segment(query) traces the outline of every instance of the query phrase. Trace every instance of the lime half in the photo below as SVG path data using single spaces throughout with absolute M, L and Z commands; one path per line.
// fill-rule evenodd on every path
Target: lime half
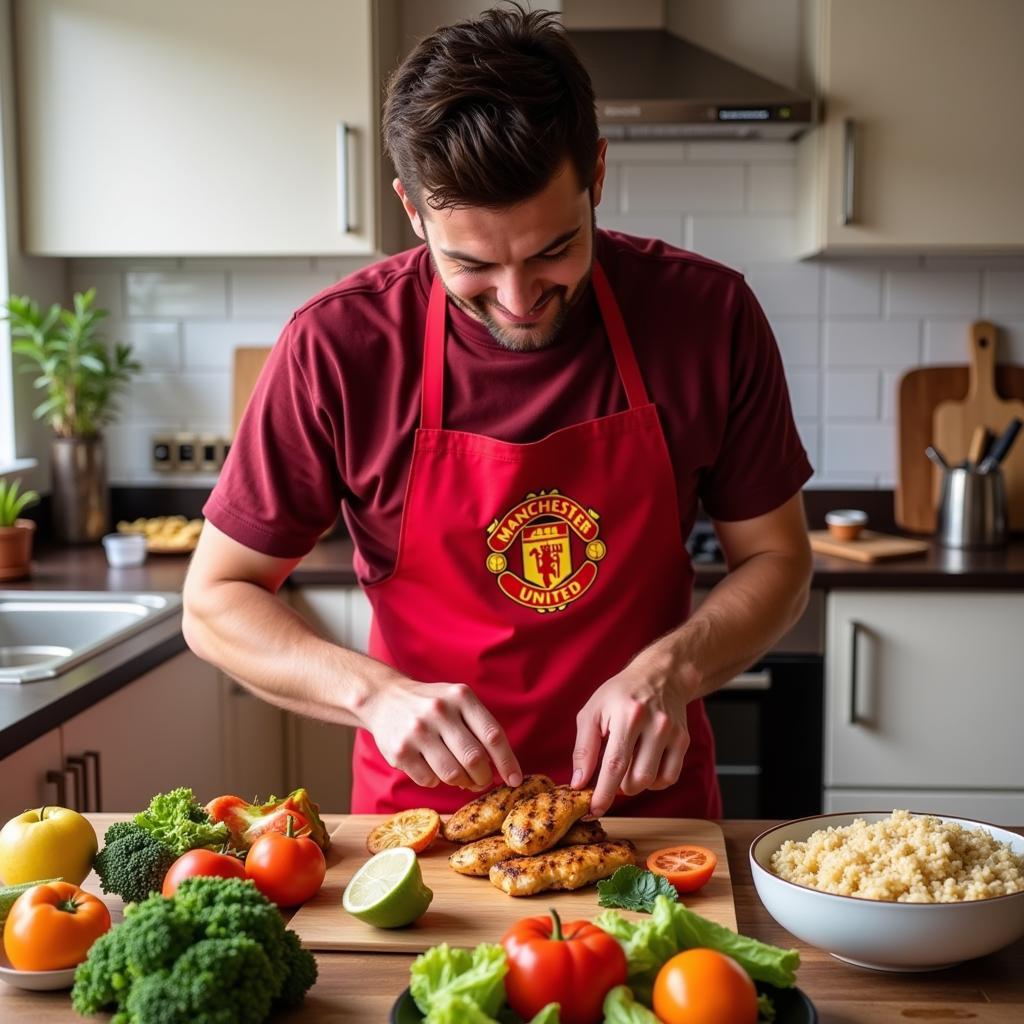
M 414 922 L 428 909 L 434 893 L 424 885 L 419 863 L 415 852 L 406 847 L 397 847 L 377 853 L 359 868 L 344 891 L 342 904 L 345 910 L 364 922 L 379 928 L 397 928 Z

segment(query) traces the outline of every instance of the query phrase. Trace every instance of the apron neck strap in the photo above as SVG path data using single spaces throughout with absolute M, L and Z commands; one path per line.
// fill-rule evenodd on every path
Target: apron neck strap
M 423 358 L 420 426 L 425 429 L 441 429 L 443 412 L 444 361 L 447 297 L 439 274 L 435 270 L 428 305 Z M 626 395 L 629 408 L 634 409 L 650 402 L 621 313 L 607 278 L 600 264 L 595 259 L 592 269 L 592 280 L 598 305 L 616 364 Z

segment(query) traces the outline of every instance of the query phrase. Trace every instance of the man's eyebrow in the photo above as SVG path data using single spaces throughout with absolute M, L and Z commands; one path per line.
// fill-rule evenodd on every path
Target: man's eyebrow
M 567 243 L 579 233 L 582 225 L 560 235 L 527 259 L 533 259 Z M 441 248 L 441 252 L 447 257 L 464 262 L 487 266 L 489 262 L 459 251 Z

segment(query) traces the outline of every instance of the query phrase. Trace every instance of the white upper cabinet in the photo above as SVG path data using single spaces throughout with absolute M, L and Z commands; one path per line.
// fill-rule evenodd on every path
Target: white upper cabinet
M 363 254 L 377 248 L 379 162 L 377 77 L 372 0 L 16 0 L 14 11 L 24 249 L 29 253 L 59 256 Z
M 809 82 L 824 99 L 824 123 L 798 142 L 801 202 L 799 242 L 801 256 L 910 251 L 1024 251 L 1024 204 L 1021 185 L 1024 154 L 1021 108 L 1024 97 L 1024 4 L 1018 0 L 805 0 L 805 43 Z

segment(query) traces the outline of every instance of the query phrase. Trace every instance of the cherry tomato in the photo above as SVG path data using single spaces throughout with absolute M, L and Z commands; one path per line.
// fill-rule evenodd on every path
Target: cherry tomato
M 664 964 L 656 977 L 653 992 L 653 1009 L 659 1020 L 667 1024 L 756 1024 L 758 1013 L 756 988 L 744 969 L 730 957 L 710 949 L 694 948 L 675 955 Z
M 4 927 L 3 938 L 6 953 L 14 969 L 29 971 L 56 970 L 73 967 L 83 961 L 94 941 L 111 927 L 110 915 L 103 901 L 66 881 L 37 885 L 21 894 L 12 906 Z
M 695 892 L 708 882 L 714 872 L 717 862 L 717 857 L 713 852 L 703 847 L 691 845 L 681 845 L 658 850 L 649 855 L 646 862 L 648 869 L 654 873 L 665 876 L 680 894 Z
M 267 898 L 282 907 L 291 907 L 307 901 L 320 889 L 327 871 L 324 855 L 317 843 L 307 836 L 293 836 L 294 820 L 289 818 L 286 834 L 271 832 L 260 837 L 253 844 L 246 857 L 245 872 Z
M 188 878 L 196 876 L 210 876 L 245 879 L 246 875 L 245 867 L 242 861 L 235 857 L 205 849 L 193 849 L 180 856 L 171 866 L 165 876 L 162 887 L 162 895 L 169 898 L 173 896 L 181 882 Z

